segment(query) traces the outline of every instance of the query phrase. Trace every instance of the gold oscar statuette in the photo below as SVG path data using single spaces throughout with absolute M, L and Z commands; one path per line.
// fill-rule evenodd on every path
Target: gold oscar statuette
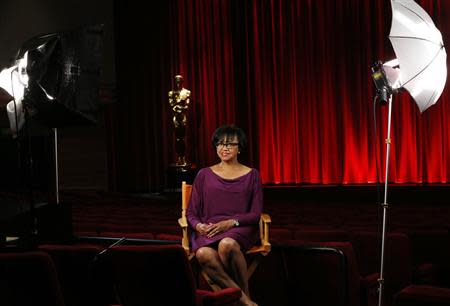
M 186 167 L 190 166 L 190 164 L 185 156 L 186 152 L 185 138 L 187 123 L 188 125 L 187 114 L 189 109 L 190 97 L 190 91 L 183 87 L 183 77 L 180 75 L 175 75 L 175 89 L 168 92 L 169 102 L 172 112 L 172 121 L 175 132 L 175 146 L 176 158 L 174 166 L 179 167 Z

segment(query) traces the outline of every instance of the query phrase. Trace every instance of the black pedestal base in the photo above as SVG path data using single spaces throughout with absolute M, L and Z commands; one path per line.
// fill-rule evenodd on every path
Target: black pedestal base
M 192 184 L 196 175 L 198 170 L 195 165 L 179 166 L 175 165 L 171 165 L 167 170 L 167 181 L 166 185 L 165 192 L 181 192 L 181 185 L 184 180 L 189 184 Z
M 74 242 L 74 238 L 72 224 L 72 214 L 71 205 L 64 203 L 57 204 L 41 203 L 36 203 L 33 210 L 20 211 L 16 210 L 16 205 L 18 208 L 23 207 L 15 203 L 11 203 L 9 211 L 7 211 L 7 218 L 0 218 L 0 249 L 23 250 L 31 250 L 36 249 L 39 244 L 50 243 L 56 243 L 61 244 Z

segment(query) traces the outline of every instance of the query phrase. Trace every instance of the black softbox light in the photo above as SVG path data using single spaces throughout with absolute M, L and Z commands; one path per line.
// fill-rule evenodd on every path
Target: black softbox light
M 75 30 L 55 33 L 34 37 L 23 44 L 16 58 L 21 58 L 28 50 L 28 59 L 27 72 L 29 79 L 28 87 L 25 91 L 23 103 L 28 106 L 32 117 L 46 126 L 54 128 L 76 125 L 83 125 L 96 123 L 96 117 L 99 107 L 99 89 L 100 69 L 102 62 L 102 47 L 103 25 L 94 25 L 80 28 Z
M 29 207 L 22 208 L 12 205 L 9 215 L 0 212 L 4 216 L 0 220 L 0 249 L 3 242 L 3 238 L 11 233 L 20 235 L 18 244 L 22 244 L 27 247 L 34 246 L 36 239 L 68 239 L 72 236 L 70 207 L 66 205 L 46 205 L 49 203 L 41 203 L 40 208 L 35 202 L 33 188 L 34 167 L 37 157 L 33 156 L 31 130 L 28 118 L 32 118 L 48 128 L 55 128 L 55 169 L 58 169 L 57 160 L 57 140 L 56 128 L 78 125 L 88 125 L 97 123 L 97 113 L 99 109 L 99 85 L 102 60 L 103 28 L 102 24 L 83 27 L 73 30 L 37 36 L 26 41 L 21 47 L 15 59 L 23 59 L 26 52 L 27 65 L 24 69 L 28 78 L 28 84 L 24 92 L 23 99 L 16 101 L 24 106 L 25 121 L 23 137 L 18 137 L 18 152 L 21 168 L 20 173 L 25 185 L 28 189 Z M 0 101 L 8 102 L 11 98 L 3 92 Z M 56 199 L 59 204 L 58 187 L 58 175 L 56 172 Z

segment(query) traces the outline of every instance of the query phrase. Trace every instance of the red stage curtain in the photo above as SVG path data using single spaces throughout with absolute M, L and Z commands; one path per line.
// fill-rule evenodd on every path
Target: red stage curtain
M 268 0 L 172 0 L 157 13 L 169 19 L 158 18 L 159 24 L 145 29 L 151 33 L 164 29 L 165 36 L 151 45 L 160 51 L 151 53 L 169 67 L 150 66 L 153 75 L 159 74 L 167 81 L 160 81 L 153 90 L 160 93 L 159 109 L 154 109 L 147 114 L 146 124 L 164 132 L 162 139 L 145 141 L 163 148 L 147 163 L 167 166 L 173 154 L 173 136 L 168 123 L 167 91 L 172 88 L 171 82 L 174 74 L 182 74 L 185 79 L 185 87 L 191 90 L 193 103 L 188 138 L 188 157 L 202 167 L 217 161 L 210 143 L 211 134 L 217 126 L 226 123 L 236 123 L 247 131 L 250 141 L 246 162 L 260 170 L 264 183 L 289 184 L 345 184 L 372 183 L 384 179 L 387 107 L 376 106 L 377 124 L 377 137 L 375 142 L 373 124 L 374 110 L 373 103 L 374 87 L 370 72 L 371 65 L 378 59 L 386 61 L 395 57 L 388 38 L 391 18 L 390 1 Z M 450 180 L 449 95 L 447 86 L 437 104 L 421 114 L 407 92 L 394 95 L 392 121 L 390 171 L 390 181 L 397 183 L 446 183 Z M 429 13 L 443 34 L 445 45 L 450 36 L 450 2 L 445 0 L 423 0 L 417 2 Z M 149 168 L 145 176 L 151 177 L 164 175 L 162 167 Z M 124 45 L 118 47 L 118 57 L 126 53 Z M 117 20 L 125 19 L 120 12 L 116 11 Z M 118 65 L 119 76 L 124 68 Z

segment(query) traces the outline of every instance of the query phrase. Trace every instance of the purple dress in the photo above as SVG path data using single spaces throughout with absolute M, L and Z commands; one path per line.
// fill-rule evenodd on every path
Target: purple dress
M 263 200 L 262 184 L 258 170 L 253 169 L 248 173 L 235 179 L 224 179 L 213 172 L 211 168 L 203 168 L 198 173 L 193 184 L 190 202 L 187 212 L 187 218 L 192 228 L 195 228 L 198 223 L 215 223 L 219 221 L 230 219 L 235 219 L 239 221 L 239 226 L 230 229 L 211 238 L 193 231 L 191 238 L 192 248 L 194 252 L 201 247 L 213 244 L 226 237 L 232 238 L 238 242 L 243 250 L 247 250 L 256 243 L 259 237 L 259 230 L 258 223 L 262 212 Z

